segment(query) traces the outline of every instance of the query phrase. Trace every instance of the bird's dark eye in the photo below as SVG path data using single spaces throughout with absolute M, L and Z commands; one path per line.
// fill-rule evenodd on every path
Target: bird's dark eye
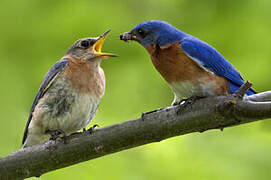
M 143 38 L 147 35 L 146 34 L 144 30 L 140 29 L 137 30 L 137 31 L 139 35 Z
M 85 48 L 88 48 L 90 45 L 89 41 L 85 40 L 81 42 L 80 45 Z

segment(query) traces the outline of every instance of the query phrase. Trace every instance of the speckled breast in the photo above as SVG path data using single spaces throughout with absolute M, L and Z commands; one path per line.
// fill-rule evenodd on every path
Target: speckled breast
M 74 132 L 86 127 L 91 121 L 91 120 L 95 115 L 99 102 L 99 98 L 86 93 L 79 93 L 76 89 L 72 88 L 72 85 L 64 78 L 59 77 L 57 81 L 54 82 L 43 97 L 39 101 L 36 107 L 33 115 L 33 119 L 36 123 L 41 125 L 43 127 L 44 131 L 48 129 L 60 129 L 68 133 Z

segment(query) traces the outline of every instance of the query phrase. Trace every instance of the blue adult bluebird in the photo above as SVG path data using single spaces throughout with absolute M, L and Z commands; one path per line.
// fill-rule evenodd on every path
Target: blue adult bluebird
M 86 38 L 76 41 L 68 50 L 64 57 L 53 66 L 47 73 L 41 84 L 30 111 L 23 138 L 23 147 L 27 147 L 44 142 L 49 139 L 50 135 L 60 132 L 67 134 L 77 131 L 81 129 L 85 129 L 95 115 L 100 99 L 104 95 L 105 81 L 104 73 L 100 65 L 102 60 L 108 57 L 115 57 L 116 55 L 108 53 L 102 53 L 101 50 L 103 43 L 107 35 L 111 31 L 107 31 L 102 36 L 94 38 Z
M 139 42 L 148 52 L 155 67 L 171 87 L 175 95 L 173 104 L 178 104 L 184 99 L 197 96 L 202 97 L 234 93 L 245 82 L 240 74 L 221 54 L 208 44 L 192 36 L 181 31 L 164 21 L 147 21 L 138 25 L 129 32 L 120 35 L 120 39 L 125 41 L 132 40 Z M 253 95 L 255 92 L 252 88 L 247 91 L 247 95 Z

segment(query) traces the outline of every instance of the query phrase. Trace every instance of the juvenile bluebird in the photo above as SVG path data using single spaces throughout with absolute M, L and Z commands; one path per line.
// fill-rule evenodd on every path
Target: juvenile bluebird
M 110 30 L 99 37 L 93 38 L 86 38 L 76 41 L 68 50 L 64 57 L 53 66 L 47 73 L 41 84 L 30 111 L 23 138 L 23 148 L 44 142 L 49 139 L 50 135 L 56 135 L 60 133 L 69 134 L 77 131 L 81 129 L 85 129 L 95 115 L 100 99 L 104 96 L 105 82 L 105 76 L 100 64 L 102 60 L 108 57 L 116 57 L 116 55 L 108 53 L 102 53 L 101 50 L 103 43 Z
M 166 22 L 160 21 L 147 21 L 138 25 L 129 32 L 120 35 L 120 39 L 125 41 L 132 40 L 136 41 L 146 48 L 151 57 L 151 59 L 155 67 L 171 87 L 175 95 L 173 104 L 179 104 L 182 100 L 193 97 L 202 97 L 234 93 L 245 82 L 240 74 L 221 54 L 208 44 L 196 38 L 177 29 Z M 247 96 L 256 93 L 252 88 L 247 91 Z

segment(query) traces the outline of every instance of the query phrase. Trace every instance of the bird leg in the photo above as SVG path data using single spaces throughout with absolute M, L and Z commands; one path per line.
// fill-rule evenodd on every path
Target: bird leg
M 187 105 L 194 103 L 195 101 L 199 99 L 203 98 L 205 97 L 199 96 L 194 96 L 187 99 L 183 99 L 177 98 L 177 97 L 175 94 L 174 100 L 172 104 L 172 106 Z M 141 118 L 144 118 L 145 115 L 157 112 L 163 110 L 167 109 L 168 107 L 164 108 L 162 108 L 155 110 L 143 113 L 142 112 Z
M 174 99 L 171 105 L 173 106 L 180 105 L 183 103 L 184 99 L 183 99 L 179 97 L 174 93 Z
M 172 106 L 175 106 L 184 104 L 187 99 L 183 99 L 179 101 L 174 101 L 172 104 Z
M 62 130 L 61 129 L 57 129 L 55 130 L 46 130 L 45 133 L 51 135 L 50 140 L 55 140 L 60 136 L 58 135 L 63 135 L 64 144 L 67 144 L 67 137 L 66 133 Z
M 175 105 L 182 105 L 186 106 L 187 105 L 192 104 L 196 101 L 205 97 L 201 96 L 193 96 L 191 97 L 186 99 L 182 99 L 179 103 L 178 101 L 178 104 L 172 104 Z
M 91 135 L 93 133 L 96 127 L 101 127 L 97 124 L 95 124 L 87 130 L 84 128 L 83 127 L 83 132 L 89 132 Z

